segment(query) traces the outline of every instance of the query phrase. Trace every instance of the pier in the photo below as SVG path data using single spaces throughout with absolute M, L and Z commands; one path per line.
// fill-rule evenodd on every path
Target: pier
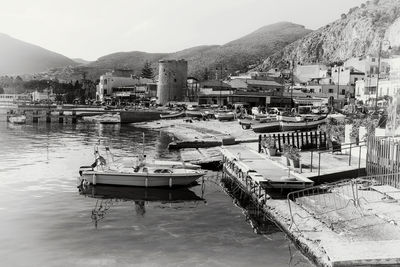
M 92 116 L 106 114 L 116 114 L 118 111 L 109 110 L 105 110 L 101 107 L 90 107 L 68 106 L 54 106 L 32 105 L 24 105 L 14 109 L 10 109 L 7 114 L 7 117 L 12 114 L 25 114 L 27 123 L 73 123 L 71 124 L 77 123 L 78 119 L 87 116 Z

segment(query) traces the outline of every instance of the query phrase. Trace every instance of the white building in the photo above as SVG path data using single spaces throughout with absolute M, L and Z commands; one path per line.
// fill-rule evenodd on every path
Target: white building
M 140 78 L 132 76 L 124 77 L 120 73 L 116 72 L 109 72 L 99 77 L 101 82 L 97 85 L 96 92 L 96 99 L 100 101 L 104 101 L 106 97 L 128 96 L 134 94 L 139 96 L 144 95 L 143 91 L 143 87 L 146 87 L 147 84 L 155 82 L 152 79 Z
M 328 68 L 326 65 L 322 64 L 314 64 L 310 65 L 299 65 L 295 66 L 294 72 L 294 76 L 302 83 L 305 83 L 312 80 L 325 78 L 329 76 L 328 73 Z

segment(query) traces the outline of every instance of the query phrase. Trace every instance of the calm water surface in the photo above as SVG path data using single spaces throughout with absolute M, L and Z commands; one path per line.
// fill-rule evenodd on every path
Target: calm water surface
M 276 231 L 267 235 L 258 235 L 254 233 L 242 210 L 233 204 L 232 200 L 216 182 L 218 173 L 208 172 L 204 183 L 189 188 L 176 191 L 166 190 L 161 191 L 105 187 L 89 188 L 86 195 L 77 190 L 78 167 L 93 163 L 93 147 L 98 140 L 109 145 L 114 154 L 127 157 L 142 150 L 142 130 L 130 126 L 87 124 L 70 125 L 48 124 L 14 126 L 0 120 L 0 253 L 2 266 L 247 266 L 311 266 L 310 262 L 286 239 L 283 233 Z M 165 150 L 170 137 L 159 132 L 146 131 L 146 153 L 151 157 L 177 159 L 180 155 Z

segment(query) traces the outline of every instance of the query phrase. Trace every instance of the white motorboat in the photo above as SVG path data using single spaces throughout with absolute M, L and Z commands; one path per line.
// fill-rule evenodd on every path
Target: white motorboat
M 133 186 L 151 187 L 170 186 L 168 187 L 176 186 L 189 185 L 201 177 L 205 174 L 197 165 L 175 161 L 158 160 L 146 161 L 146 156 L 141 156 L 115 160 L 108 147 L 106 147 L 107 155 L 107 160 L 100 155 L 97 146 L 95 148 L 95 162 L 90 166 L 82 166 L 79 171 L 81 177 L 80 181 L 94 185 L 99 184 Z
M 144 166 L 133 168 L 126 168 L 118 170 L 106 168 L 103 166 L 98 166 L 90 170 L 83 170 L 81 176 L 82 180 L 94 185 L 98 184 L 117 185 L 129 186 L 150 187 L 161 187 L 165 186 L 169 187 L 189 185 L 201 177 L 205 174 L 203 171 L 198 170 L 169 168 L 170 167 L 148 167 L 144 165 Z
M 26 122 L 26 116 L 24 115 L 10 115 L 9 117 L 8 115 L 8 120 L 10 123 L 17 124 L 25 124 Z

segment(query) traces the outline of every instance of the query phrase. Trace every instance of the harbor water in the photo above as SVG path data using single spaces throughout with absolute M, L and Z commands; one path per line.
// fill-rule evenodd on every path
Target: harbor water
M 98 141 L 109 146 L 115 157 L 135 155 L 143 151 L 142 133 L 145 132 L 145 152 L 148 158 L 180 159 L 178 152 L 169 152 L 166 147 L 171 138 L 162 132 L 145 130 L 129 125 L 106 125 L 90 123 L 79 123 L 74 125 L 58 124 L 13 125 L 0 120 L 0 254 L 3 266 L 247 266 L 312 266 L 311 262 L 303 256 L 285 235 L 270 222 L 271 230 L 256 235 L 249 218 L 249 214 L 232 200 L 220 185 L 218 172 L 208 171 L 203 181 L 189 188 L 173 189 L 147 189 L 98 186 L 86 188 L 83 193 L 77 189 L 78 170 L 80 166 L 93 163 L 93 148 Z

